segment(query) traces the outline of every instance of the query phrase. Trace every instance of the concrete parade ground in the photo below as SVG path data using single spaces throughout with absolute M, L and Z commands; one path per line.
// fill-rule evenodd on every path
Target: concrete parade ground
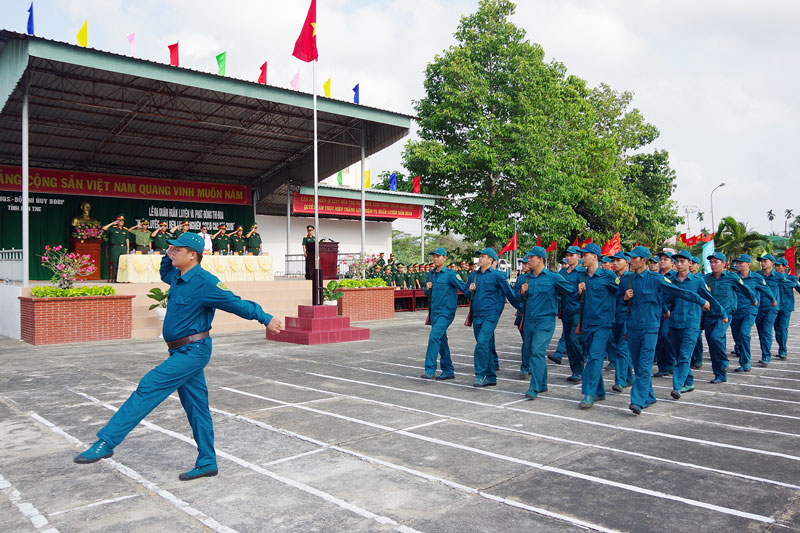
M 532 402 L 523 397 L 529 383 L 518 379 L 521 340 L 507 306 L 496 335 L 501 368 L 496 387 L 472 388 L 473 333 L 463 325 L 465 310 L 461 309 L 448 333 L 457 375 L 454 381 L 433 382 L 420 379 L 428 333 L 424 313 L 398 313 L 393 320 L 361 323 L 371 328 L 372 340 L 321 346 L 299 346 L 265 341 L 263 333 L 234 333 L 215 335 L 213 356 L 206 370 L 218 454 L 219 476 L 181 483 L 177 475 L 193 467 L 196 453 L 189 425 L 176 393 L 164 402 L 115 449 L 114 457 L 89 465 L 73 464 L 73 457 L 94 442 L 96 433 L 134 389 L 139 379 L 167 356 L 162 340 L 117 341 L 38 347 L 0 338 L 0 531 L 171 531 L 393 531 L 457 532 L 472 531 L 631 531 L 800 532 L 800 312 L 795 312 L 789 334 L 789 359 L 774 361 L 761 369 L 757 334 L 753 327 L 753 370 L 746 374 L 729 373 L 727 383 L 713 386 L 707 350 L 702 370 L 694 371 L 696 390 L 676 401 L 670 400 L 671 378 L 653 378 L 658 402 L 637 417 L 628 410 L 629 395 L 612 393 L 613 372 L 604 372 L 607 400 L 580 411 L 581 388 L 565 382 L 570 367 L 548 362 L 549 391 Z M 553 350 L 560 334 L 560 322 L 550 346 Z

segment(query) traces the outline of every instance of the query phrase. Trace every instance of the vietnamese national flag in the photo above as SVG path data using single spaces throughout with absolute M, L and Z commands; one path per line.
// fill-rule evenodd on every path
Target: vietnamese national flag
M 175 42 L 177 43 L 168 46 L 169 51 L 170 55 L 170 65 L 173 66 L 179 67 L 179 42 Z
M 678 239 L 685 244 L 687 243 L 687 237 L 686 233 L 681 233 Z
M 318 54 L 316 40 L 316 27 L 317 23 L 316 18 L 316 0 L 311 0 L 309 10 L 300 34 L 296 42 L 292 55 L 305 62 L 310 62 L 318 59 Z
M 695 245 L 698 241 L 698 237 L 697 236 L 693 236 L 688 238 L 687 239 L 685 242 L 686 245 L 690 247 Z
M 546 249 L 546 253 L 547 251 L 548 253 L 553 252 L 557 250 L 557 243 L 554 239 Z
M 504 253 L 508 251 L 515 250 L 517 249 L 517 234 L 515 233 L 505 246 L 502 248 L 498 255 L 502 255 Z
M 257 83 L 262 84 L 267 84 L 267 62 L 264 62 L 262 66 L 260 68 L 260 74 Z
M 587 240 L 580 242 L 580 244 L 578 245 L 580 248 L 584 248 L 587 244 L 592 243 L 592 238 L 588 238 Z
M 421 193 L 421 176 L 417 176 L 412 180 L 413 188 L 413 193 L 417 193 L 417 194 Z
M 714 233 L 712 233 L 704 237 L 701 237 L 702 241 L 704 242 L 708 242 L 714 239 Z
M 795 256 L 796 248 L 797 247 L 787 248 L 784 254 L 784 257 L 788 263 L 789 272 L 793 276 L 797 275 L 796 274 L 795 268 L 796 264 L 796 260 Z
M 612 239 L 606 243 L 607 248 L 602 252 L 606 255 L 613 255 L 621 250 L 621 245 L 619 233 L 616 233 Z

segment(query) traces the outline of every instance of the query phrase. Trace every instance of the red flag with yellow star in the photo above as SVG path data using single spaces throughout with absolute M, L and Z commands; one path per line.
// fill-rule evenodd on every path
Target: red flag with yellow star
M 292 55 L 305 62 L 310 62 L 318 59 L 318 54 L 316 42 L 316 0 L 311 0 L 310 7 L 300 34 L 296 42 Z

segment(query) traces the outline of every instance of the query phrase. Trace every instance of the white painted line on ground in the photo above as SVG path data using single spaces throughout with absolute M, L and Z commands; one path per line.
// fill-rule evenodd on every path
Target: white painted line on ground
M 84 510 L 103 505 L 114 503 L 125 500 L 137 497 L 140 495 L 132 494 L 134 495 L 129 495 L 115 498 L 102 500 L 85 505 L 80 506 L 68 509 L 48 513 L 48 516 L 52 517 L 58 515 L 71 512 Z
M 28 519 L 36 529 L 41 529 L 49 523 L 46 517 L 41 514 L 34 504 L 28 502 L 24 502 L 21 493 L 15 488 L 0 473 L 0 491 L 6 494 L 10 502 L 17 508 L 18 512 Z M 58 530 L 54 528 L 48 528 L 46 531 L 50 533 L 58 533 Z
M 457 422 L 525 435 L 555 442 L 606 451 L 665 463 L 697 470 L 712 472 L 719 474 L 760 482 L 793 489 L 800 490 L 800 486 L 769 479 L 728 471 L 691 463 L 684 462 L 606 446 L 566 439 L 548 435 L 508 427 L 485 423 L 405 406 L 362 397 L 349 395 L 340 395 L 350 399 L 372 403 L 387 407 L 440 417 Z M 286 430 L 275 428 L 258 421 L 253 421 L 243 416 L 227 413 L 226 415 L 249 422 L 279 433 L 286 434 Z M 235 389 L 227 389 L 231 392 L 239 394 L 246 392 Z M 293 436 L 307 440 L 311 439 L 294 433 Z M 298 385 L 295 387 L 303 389 L 308 387 Z M 276 382 L 285 385 L 289 385 L 283 382 Z M 327 446 L 327 444 L 316 442 L 322 445 Z
M 236 533 L 236 530 L 220 523 L 187 503 L 165 489 L 160 488 L 157 484 L 146 479 L 134 470 L 113 459 L 109 458 L 101 460 L 123 475 L 135 481 L 151 492 L 166 500 L 176 508 L 191 516 L 218 533 Z M 54 424 L 35 413 L 31 411 L 30 416 L 72 444 L 79 446 L 85 446 L 82 442 L 69 434 Z M 105 407 L 115 411 L 117 410 L 110 405 L 100 403 Z M 76 391 L 72 391 L 83 396 L 89 397 Z
M 311 372 L 299 371 L 299 372 L 324 378 L 398 391 L 429 396 L 462 403 L 468 403 L 480 405 L 486 407 L 505 409 L 516 412 L 526 413 L 532 415 L 560 419 L 622 431 L 630 432 L 678 440 L 716 447 L 731 449 L 763 455 L 779 457 L 796 461 L 800 461 L 800 456 L 789 455 L 782 453 L 756 449 L 700 439 L 616 425 L 560 415 L 510 407 L 500 407 L 494 404 L 461 399 L 432 393 L 388 386 Z
M 774 519 L 768 517 L 721 506 L 628 484 L 614 481 L 573 471 L 541 464 L 517 458 L 422 435 L 399 429 L 395 433 L 416 439 L 462 450 L 526 466 L 537 469 L 592 482 L 658 498 L 674 501 L 722 513 L 767 523 L 773 523 Z M 306 406 L 297 406 L 298 409 L 338 418 L 343 416 Z M 372 427 L 376 424 L 350 417 L 343 417 L 350 421 Z M 225 387 L 224 390 L 249 396 L 253 394 Z M 272 401 L 277 400 L 262 396 L 263 400 Z
M 319 490 L 304 483 L 282 476 L 255 464 L 218 449 L 215 450 L 218 456 L 229 460 L 243 467 L 322 499 L 327 502 L 366 518 L 372 519 L 381 524 L 397 526 L 395 529 L 404 533 L 413 533 L 417 530 L 402 525 L 390 518 L 382 516 L 340 499 L 326 492 Z M 139 424 L 196 447 L 195 441 L 191 438 L 144 420 Z M 105 408 L 116 412 L 117 408 L 99 401 L 97 403 Z M 88 395 L 71 389 L 70 390 L 85 397 L 92 398 Z M 110 458 L 103 461 L 114 462 Z M 304 409 L 313 409 L 307 407 Z
M 279 464 L 318 453 L 324 451 L 329 448 L 325 447 L 315 449 L 292 456 L 279 459 L 266 463 L 262 463 L 262 466 L 270 466 Z
M 758 375 L 759 378 L 764 379 L 768 379 L 786 381 L 800 382 L 800 379 L 794 378 L 777 377 L 773 376 Z M 800 392 L 800 389 L 794 389 L 799 392 Z

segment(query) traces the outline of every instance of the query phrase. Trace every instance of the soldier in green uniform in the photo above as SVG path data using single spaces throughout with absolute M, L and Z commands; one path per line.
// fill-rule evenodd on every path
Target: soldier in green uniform
M 243 234 L 243 227 L 238 225 L 234 234 L 230 238 L 231 252 L 235 255 L 243 255 L 246 245 L 246 239 Z
M 169 245 L 166 239 L 170 238 L 167 232 L 167 222 L 160 222 L 158 228 L 151 233 L 153 251 L 164 255 Z
M 462 281 L 466 283 L 467 280 L 469 275 L 469 269 L 468 265 L 466 261 L 461 261 L 459 265 L 458 274 Z
M 397 263 L 392 253 L 389 254 L 389 258 L 386 262 L 386 265 L 391 267 L 393 272 L 396 272 L 397 268 Z
M 383 270 L 383 275 L 380 277 L 383 279 L 387 286 L 395 286 L 394 277 L 391 270 L 391 267 L 387 265 Z
M 135 243 L 135 248 L 137 252 L 148 253 L 152 250 L 151 233 L 148 228 L 148 221 L 143 219 L 140 223 L 127 229 L 133 235 Z
M 189 221 L 185 221 L 178 225 L 177 225 L 170 229 L 170 232 L 173 236 L 176 240 L 181 234 L 189 231 Z
M 307 234 L 302 240 L 302 247 L 304 258 L 306 258 L 305 265 L 305 279 L 310 280 L 312 279 L 312 272 L 315 267 L 315 262 L 313 259 L 309 260 L 308 255 L 309 250 L 307 248 L 307 244 L 315 244 L 314 227 L 313 225 L 306 226 Z
M 125 219 L 123 215 L 119 215 L 115 220 L 107 224 L 103 227 L 107 240 L 107 253 L 110 259 L 113 268 L 114 282 L 117 281 L 119 261 L 120 256 L 128 253 L 130 242 L 130 234 L 124 226 Z
M 251 227 L 250 230 L 246 236 L 247 242 L 247 252 L 253 255 L 257 256 L 262 255 L 262 240 L 259 233 L 257 231 L 257 224 L 254 223 Z
M 405 274 L 405 267 L 400 263 L 395 264 L 396 271 L 392 274 L 395 286 L 399 289 L 406 289 Z
M 227 229 L 225 224 L 221 224 L 218 226 L 218 230 L 212 237 L 212 243 L 214 247 L 214 251 L 222 255 L 228 255 L 230 248 L 230 242 L 229 237 L 226 233 L 226 229 Z
M 380 255 L 376 261 L 376 266 L 381 267 L 381 272 L 386 265 L 386 263 L 384 257 L 384 253 L 382 252 L 378 254 Z

